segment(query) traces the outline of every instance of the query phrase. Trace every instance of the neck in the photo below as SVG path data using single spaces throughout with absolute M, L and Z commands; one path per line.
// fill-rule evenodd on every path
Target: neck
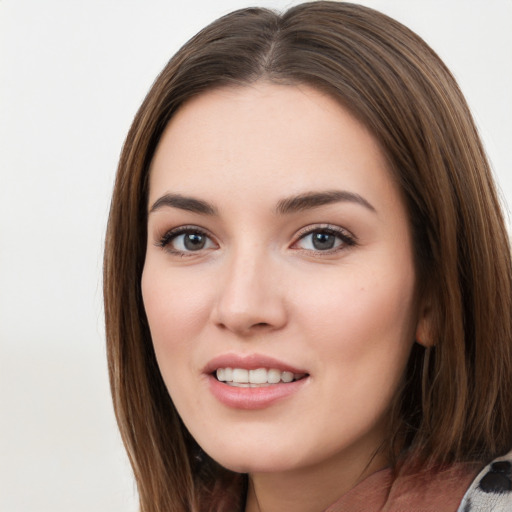
M 340 460 L 335 458 L 327 463 L 323 461 L 321 466 L 313 466 L 296 470 L 277 473 L 256 473 L 249 475 L 249 485 L 245 512 L 276 512 L 286 510 L 292 510 L 296 512 L 317 512 L 326 508 L 368 476 L 387 465 L 384 457 L 378 453 L 370 462 L 354 459 L 345 459 L 340 467 Z

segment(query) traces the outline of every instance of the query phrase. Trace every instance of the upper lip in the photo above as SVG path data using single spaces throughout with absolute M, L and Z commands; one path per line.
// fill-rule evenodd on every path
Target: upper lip
M 261 368 L 274 369 L 291 372 L 295 374 L 308 374 L 306 370 L 296 367 L 272 357 L 260 354 L 240 355 L 232 353 L 228 353 L 215 357 L 207 363 L 203 371 L 205 373 L 210 374 L 214 372 L 219 368 L 240 368 L 249 370 Z

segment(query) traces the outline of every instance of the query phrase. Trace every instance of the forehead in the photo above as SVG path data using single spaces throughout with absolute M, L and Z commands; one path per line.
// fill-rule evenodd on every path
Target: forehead
M 262 82 L 242 87 L 217 89 L 198 96 L 182 106 L 166 127 L 153 159 L 150 180 L 150 202 L 164 192 L 187 193 L 194 192 L 214 202 L 231 191 L 236 193 L 238 198 L 248 198 L 256 192 L 267 198 L 300 193 L 313 189 L 349 188 L 358 193 L 365 190 L 369 195 L 381 195 L 383 199 L 396 200 L 397 191 L 392 182 L 385 156 L 370 131 L 334 99 L 311 87 L 302 85 L 286 86 Z

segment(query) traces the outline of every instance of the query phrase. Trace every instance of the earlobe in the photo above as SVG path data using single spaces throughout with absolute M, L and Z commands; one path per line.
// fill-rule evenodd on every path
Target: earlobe
M 421 310 L 417 325 L 415 336 L 415 341 L 426 348 L 429 348 L 435 346 L 435 340 L 433 339 L 432 328 L 432 311 L 430 306 L 424 306 Z

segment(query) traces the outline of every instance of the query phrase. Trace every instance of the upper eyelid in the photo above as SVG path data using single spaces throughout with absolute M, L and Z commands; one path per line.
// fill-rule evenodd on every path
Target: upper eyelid
M 357 238 L 348 230 L 340 226 L 328 224 L 323 224 L 321 225 L 310 225 L 303 228 L 298 232 L 290 246 L 291 249 L 304 251 L 326 257 L 347 248 L 357 246 L 358 242 Z M 294 248 L 294 246 L 298 244 L 302 240 L 313 233 L 322 231 L 329 232 L 339 238 L 342 242 L 340 247 L 324 250 L 303 249 L 299 247 Z
M 337 225 L 325 223 L 320 223 L 316 224 L 309 224 L 299 229 L 292 238 L 291 245 L 295 244 L 304 237 L 317 231 L 328 231 L 336 235 L 351 239 L 355 243 L 357 242 L 357 238 L 352 232 L 345 228 Z M 194 231 L 206 236 L 214 243 L 219 245 L 219 243 L 214 235 L 207 229 L 197 225 L 191 224 L 187 224 L 157 232 L 155 241 L 155 245 L 162 246 L 162 241 L 165 237 L 169 237 L 169 241 L 184 233 Z
M 161 236 L 165 236 L 169 234 L 174 234 L 178 235 L 187 232 L 198 232 L 206 235 L 210 237 L 214 236 L 210 232 L 210 231 L 205 228 L 196 225 L 189 224 L 185 225 L 175 226 L 174 228 L 164 229 L 161 231 L 157 232 L 157 236 L 161 232 Z
M 164 238 L 168 237 L 169 238 L 168 242 L 170 242 L 175 238 L 185 233 L 190 232 L 196 232 L 201 234 L 209 238 L 213 243 L 218 244 L 214 236 L 207 229 L 194 225 L 182 225 L 174 228 L 166 229 L 161 232 L 156 233 L 155 241 L 155 245 L 163 247 L 163 243 Z
M 336 234 L 344 235 L 356 241 L 357 237 L 353 233 L 347 229 L 337 225 L 322 223 L 323 224 L 309 225 L 302 228 L 296 233 L 295 237 L 295 241 L 307 235 L 317 231 L 329 231 Z

